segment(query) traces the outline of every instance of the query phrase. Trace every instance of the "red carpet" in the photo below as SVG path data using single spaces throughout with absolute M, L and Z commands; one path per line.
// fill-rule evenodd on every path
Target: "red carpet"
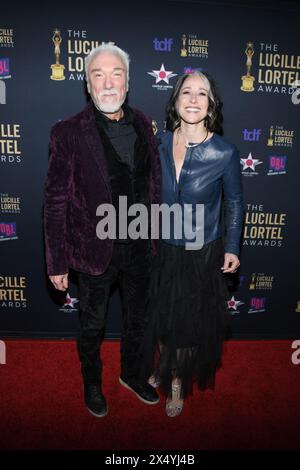
M 109 414 L 104 418 L 98 419 L 89 414 L 83 403 L 80 369 L 74 341 L 25 341 L 7 340 L 7 364 L 0 366 L 1 419 L 0 423 L 1 449 L 104 449 L 108 450 L 175 449 L 300 449 L 300 365 L 294 365 L 291 361 L 291 341 L 230 341 L 226 343 L 222 368 L 218 372 L 215 392 L 210 391 L 202 392 L 195 389 L 192 397 L 186 402 L 183 414 L 175 420 L 164 415 L 164 399 L 158 405 L 150 406 L 139 401 L 133 394 L 118 384 L 119 364 L 119 342 L 106 341 L 103 349 L 104 373 L 104 390 L 109 406 Z

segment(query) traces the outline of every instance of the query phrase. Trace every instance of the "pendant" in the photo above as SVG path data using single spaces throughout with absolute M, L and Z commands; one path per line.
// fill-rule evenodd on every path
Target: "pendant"
M 196 146 L 200 144 L 196 143 L 187 143 L 185 146 L 187 149 L 190 148 L 196 147 Z

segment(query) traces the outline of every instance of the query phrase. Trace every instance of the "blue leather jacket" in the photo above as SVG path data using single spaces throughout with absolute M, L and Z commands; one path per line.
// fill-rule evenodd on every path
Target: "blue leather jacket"
M 176 179 L 175 166 L 173 158 L 173 134 L 169 131 L 157 134 L 162 171 L 163 188 L 161 201 L 169 206 L 178 202 L 183 208 L 183 204 L 190 204 L 192 208 L 192 218 L 193 230 L 195 230 L 197 220 L 195 216 L 196 204 L 204 204 L 204 244 L 205 244 L 225 235 L 224 246 L 225 252 L 239 255 L 244 212 L 241 182 L 240 160 L 237 148 L 215 133 L 211 138 L 195 147 L 188 148 L 178 181 Z M 169 239 L 164 240 L 168 243 L 181 246 L 191 239 L 176 239 L 172 230 Z M 223 233 L 222 214 L 222 201 L 224 197 L 225 221 L 225 234 Z

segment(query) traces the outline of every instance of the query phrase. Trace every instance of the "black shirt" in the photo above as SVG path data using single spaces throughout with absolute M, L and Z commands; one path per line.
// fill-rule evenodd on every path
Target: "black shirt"
M 134 163 L 134 149 L 137 135 L 133 125 L 133 114 L 129 106 L 123 105 L 124 116 L 118 121 L 114 119 L 112 120 L 107 117 L 94 106 L 95 117 L 97 125 L 102 127 L 119 157 L 123 163 L 126 163 L 133 171 Z

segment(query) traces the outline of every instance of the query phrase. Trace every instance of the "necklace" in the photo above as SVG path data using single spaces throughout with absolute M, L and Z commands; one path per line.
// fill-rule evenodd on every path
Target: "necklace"
M 181 128 L 179 128 L 177 134 L 178 135 L 180 131 L 185 141 L 185 148 L 192 148 L 197 146 L 201 144 L 207 139 L 208 135 L 208 130 L 207 130 L 205 138 L 200 142 L 196 143 L 192 143 L 188 141 L 188 140 L 182 131 Z

